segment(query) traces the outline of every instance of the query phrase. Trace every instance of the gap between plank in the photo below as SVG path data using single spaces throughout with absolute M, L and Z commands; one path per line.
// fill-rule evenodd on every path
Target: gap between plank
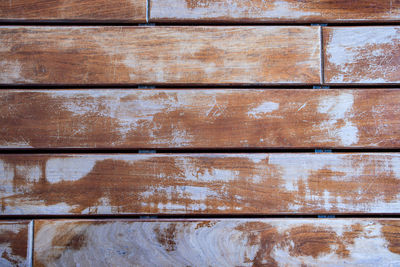
M 400 214 L 396 213 L 388 213 L 384 214 L 378 213 L 363 213 L 359 214 L 351 213 L 326 213 L 304 214 L 253 214 L 251 213 L 237 214 L 166 214 L 150 214 L 95 214 L 91 215 L 85 214 L 70 214 L 30 215 L 0 215 L 0 221 L 19 220 L 32 220 L 32 235 L 28 236 L 33 240 L 31 244 L 33 249 L 34 232 L 33 234 L 34 227 L 33 220 L 48 220 L 55 219 L 59 220 L 66 219 L 95 219 L 93 220 L 102 219 L 129 219 L 136 220 L 153 218 L 154 219 L 229 219 L 249 219 L 253 218 L 257 219 L 268 218 L 288 218 L 286 219 L 295 218 L 335 218 L 400 218 Z
M 18 149 L 8 149 L 4 148 L 0 149 L 0 154 L 78 154 L 142 154 L 146 151 L 152 154 L 156 153 L 157 154 L 260 154 L 289 153 L 287 154 L 294 153 L 298 154 L 307 153 L 314 153 L 317 151 L 329 151 L 329 153 L 400 153 L 400 148 L 351 148 L 346 149 L 332 148 L 325 148 L 294 149 L 293 148 L 283 149 L 267 149 L 257 148 L 251 149 L 247 148 L 223 149 L 165 149 L 154 148 L 142 149 L 99 149 L 95 148 L 89 149 L 72 149 L 68 148 L 46 149 L 24 148 Z

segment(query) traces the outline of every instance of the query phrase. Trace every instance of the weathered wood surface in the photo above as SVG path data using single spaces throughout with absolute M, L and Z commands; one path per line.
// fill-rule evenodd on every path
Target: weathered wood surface
M 32 246 L 31 245 L 32 240 L 30 239 L 31 231 L 31 221 L 0 221 L 0 266 L 4 267 L 13 266 L 27 267 L 31 265 Z
M 320 28 L 315 26 L 304 27 L 290 26 L 243 26 L 213 27 L 207 26 L 150 27 L 52 27 L 5 26 L 0 28 L 0 84 L 213 84 L 314 84 L 320 82 Z
M 400 148 L 400 123 L 398 116 L 400 109 L 400 91 L 396 89 L 346 90 L 267 89 L 226 89 L 208 90 L 198 89 L 162 90 L 96 89 L 90 90 L 0 90 L 0 147 L 5 148 L 189 148 L 324 148 L 332 147 L 343 148 Z
M 400 221 L 395 219 L 266 219 L 210 219 L 212 220 L 136 221 L 121 220 L 75 221 L 69 220 L 41 221 L 35 222 L 34 259 L 35 266 L 151 266 L 318 266 L 397 266 L 400 262 Z
M 270 1 L 250 0 L 151 0 L 150 17 L 151 21 L 184 21 L 207 22 L 286 22 L 294 23 L 317 22 L 333 22 L 337 23 L 344 22 L 398 22 L 400 19 L 400 2 L 389 0 L 366 0 L 356 1 L 340 0 L 336 1 L 330 0 L 274 0 Z
M 4 155 L 0 156 L 1 200 L 1 213 L 5 215 L 42 214 L 47 215 L 70 214 L 291 214 L 384 213 L 391 214 L 400 212 L 399 196 L 400 188 L 400 154 L 363 153 L 349 154 L 273 154 L 153 154 L 87 155 L 83 154 L 49 155 Z
M 62 0 L 9 0 L 11 1 L 3 0 L 0 3 L 0 21 L 31 21 L 38 22 L 49 21 L 66 22 L 70 21 L 87 22 L 146 22 L 146 12 L 147 0 L 70 0 L 66 1 Z
M 325 82 L 335 84 L 396 84 L 400 83 L 400 27 L 396 26 L 377 26 L 375 27 L 324 27 L 323 31 L 325 67 L 324 66 Z

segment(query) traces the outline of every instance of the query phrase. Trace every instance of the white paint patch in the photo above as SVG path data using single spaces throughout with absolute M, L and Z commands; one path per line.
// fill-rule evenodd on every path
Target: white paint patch
M 24 177 L 25 181 L 28 182 L 38 182 L 41 176 L 42 176 L 42 172 L 40 166 L 36 165 L 16 165 L 15 168 L 17 176 L 22 177 Z
M 390 82 L 389 76 L 399 70 L 397 65 L 393 63 L 391 67 L 386 64 L 383 68 L 381 64 L 373 64 L 378 59 L 384 58 L 384 61 L 389 62 L 393 59 L 392 51 L 386 51 L 378 46 L 380 45 L 396 45 L 399 41 L 399 27 L 342 27 L 331 29 L 330 42 L 327 44 L 326 51 L 328 59 L 328 63 L 333 65 L 338 72 L 335 76 L 331 77 L 329 81 L 331 83 L 351 82 L 364 83 L 383 83 Z M 353 70 L 358 59 L 362 59 L 371 62 L 364 71 L 368 74 L 363 77 L 356 77 Z M 371 50 L 364 49 L 368 46 L 377 46 L 375 50 Z
M 279 109 L 279 103 L 271 102 L 265 102 L 263 103 L 257 107 L 252 109 L 249 112 L 248 110 L 248 115 L 251 117 L 257 118 L 257 119 L 261 118 L 267 114 Z
M 9 83 L 28 82 L 32 82 L 34 81 L 30 79 L 23 76 L 22 65 L 18 60 L 13 60 L 11 61 L 7 60 L 3 60 L 1 61 L 0 62 L 0 82 L 3 83 Z
M 336 96 L 331 96 L 323 97 L 320 101 L 318 108 L 318 112 L 322 114 L 328 114 L 329 119 L 316 126 L 323 130 L 324 134 L 322 137 L 323 138 L 329 137 L 328 142 L 333 140 L 334 138 L 335 142 L 339 141 L 343 146 L 349 146 L 358 143 L 358 128 L 351 122 L 351 118 L 355 115 L 352 113 L 354 102 L 354 95 L 348 92 L 344 92 Z M 338 127 L 339 120 L 344 123 L 344 126 Z
M 396 178 L 400 179 L 400 157 L 396 155 L 393 155 L 393 156 L 391 160 L 391 165 L 390 163 L 391 169 L 393 170 L 393 174 L 394 173 Z
M 86 176 L 93 168 L 96 162 L 96 158 L 90 157 L 67 157 L 63 158 L 52 158 L 47 161 L 46 166 L 46 175 L 47 181 L 51 183 L 55 183 L 63 181 L 76 181 Z

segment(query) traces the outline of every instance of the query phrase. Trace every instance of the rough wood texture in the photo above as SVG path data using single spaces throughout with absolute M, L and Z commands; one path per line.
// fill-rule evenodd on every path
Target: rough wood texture
M 335 84 L 396 84 L 400 83 L 400 27 L 386 26 L 378 27 L 324 27 L 323 31 L 325 67 L 325 82 Z
M 8 27 L 0 27 L 0 84 L 272 84 L 281 83 L 314 84 L 320 82 L 320 27 L 276 27 L 272 26 L 252 27 L 239 26 L 217 27 L 194 26 L 170 27 Z
M 153 21 L 166 21 L 227 22 L 287 22 L 294 23 L 317 22 L 333 22 L 337 23 L 344 22 L 398 22 L 400 19 L 400 2 L 389 0 L 363 0 L 359 1 L 353 0 L 304 0 L 300 1 L 294 0 L 274 0 L 270 1 L 250 0 L 151 0 L 150 19 Z
M 31 266 L 31 244 L 32 240 L 30 239 L 31 231 L 31 222 L 27 221 L 0 221 L 0 266 L 4 267 L 13 266 L 21 266 L 19 267 L 27 266 L 25 267 Z
M 2 0 L 0 3 L 0 21 L 59 21 L 98 22 L 146 22 L 146 0 L 58 0 L 8 0 Z
M 400 123 L 398 116 L 400 109 L 400 90 L 395 89 L 345 90 L 263 89 L 171 90 L 112 90 L 96 89 L 92 90 L 0 90 L 0 147 L 5 148 L 176 148 L 324 148 L 332 147 L 343 148 L 365 148 L 369 147 L 392 148 L 400 148 Z
M 61 214 L 239 214 L 303 214 L 346 213 L 400 213 L 399 194 L 400 188 L 400 154 L 298 154 L 202 154 L 126 155 L 4 155 L 0 156 L 1 200 L 1 213 L 5 215 L 40 214 L 54 215 Z
M 400 261 L 400 221 L 396 219 L 379 220 L 379 219 L 245 219 L 215 220 L 135 221 L 120 220 L 108 221 L 39 221 L 35 224 L 34 257 L 36 266 L 85 266 L 89 265 L 102 266 L 254 266 L 375 266 L 397 266 Z

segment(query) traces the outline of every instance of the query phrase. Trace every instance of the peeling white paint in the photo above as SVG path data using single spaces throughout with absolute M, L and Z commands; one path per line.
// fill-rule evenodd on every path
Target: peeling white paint
M 329 120 L 326 120 L 315 126 L 322 130 L 323 134 L 322 139 L 327 139 L 324 141 L 331 141 L 332 139 L 336 142 L 340 142 L 344 146 L 350 146 L 354 144 L 357 144 L 359 139 L 358 134 L 358 128 L 353 124 L 351 120 L 354 115 L 353 113 L 354 97 L 353 93 L 343 92 L 336 96 L 330 96 L 324 97 L 319 100 L 318 112 L 322 114 L 326 114 L 329 116 Z M 344 122 L 344 126 L 339 126 L 337 125 L 342 122 Z
M 264 0 L 255 2 L 251 0 L 235 0 L 213 1 L 197 1 L 197 6 L 192 8 L 188 6 L 187 1 L 183 0 L 164 0 L 160 1 L 156 1 L 152 6 L 151 13 L 151 17 L 155 19 L 208 19 L 212 18 L 219 19 L 225 17 L 240 19 L 241 18 L 260 18 L 264 20 L 277 18 L 298 19 L 314 15 L 318 15 L 321 13 L 309 10 L 307 12 L 300 8 L 300 3 L 284 1 L 266 1 Z
M 30 79 L 23 76 L 22 65 L 18 60 L 1 60 L 0 63 L 0 81 L 1 83 L 10 84 L 21 82 L 29 83 L 34 81 Z
M 385 83 L 393 81 L 391 77 L 393 74 L 399 71 L 398 64 L 387 64 L 393 60 L 393 51 L 381 48 L 382 45 L 396 46 L 400 41 L 399 37 L 400 27 L 341 27 L 339 28 L 331 28 L 331 32 L 329 41 L 326 47 L 327 63 L 332 65 L 339 71 L 335 71 L 333 76 L 329 78 L 328 82 L 333 83 L 351 82 L 356 83 Z M 359 67 L 362 67 L 365 74 L 363 77 L 357 77 L 354 70 Z M 365 66 L 361 66 L 356 62 L 361 59 L 367 62 Z M 375 64 L 377 60 L 381 63 Z
M 252 109 L 249 112 L 248 110 L 248 115 L 251 117 L 258 118 L 256 119 L 262 118 L 267 114 L 277 110 L 279 109 L 279 103 L 271 102 L 268 101 L 263 103 L 257 107 Z
M 396 200 L 390 201 L 385 200 L 383 195 L 381 196 L 376 195 L 374 201 L 366 203 L 357 203 L 358 199 L 354 199 L 354 195 L 343 195 L 337 196 L 337 192 L 331 192 L 327 190 L 320 196 L 310 190 L 309 180 L 310 176 L 319 171 L 325 171 L 330 175 L 328 180 L 341 182 L 345 183 L 349 182 L 358 183 L 359 181 L 358 177 L 368 175 L 376 179 L 380 179 L 392 173 L 399 173 L 400 166 L 395 167 L 392 163 L 396 164 L 400 161 L 399 157 L 392 154 L 386 157 L 383 155 L 378 158 L 371 154 L 366 153 L 362 155 L 342 154 L 305 154 L 300 157 L 295 154 L 269 154 L 269 164 L 276 166 L 280 172 L 284 183 L 282 184 L 288 192 L 294 192 L 299 191 L 299 184 L 304 185 L 305 195 L 305 200 L 309 205 L 313 205 L 315 209 L 328 210 L 337 210 L 340 212 L 357 211 L 381 213 L 384 212 L 391 212 L 398 209 L 398 204 Z M 293 211 L 300 211 L 304 207 L 304 203 L 291 203 L 289 208 Z M 360 197 L 368 193 L 369 188 L 365 187 L 365 183 L 360 183 L 359 188 L 361 191 Z M 373 180 L 369 186 L 373 186 Z M 370 169 L 372 165 L 374 169 Z

